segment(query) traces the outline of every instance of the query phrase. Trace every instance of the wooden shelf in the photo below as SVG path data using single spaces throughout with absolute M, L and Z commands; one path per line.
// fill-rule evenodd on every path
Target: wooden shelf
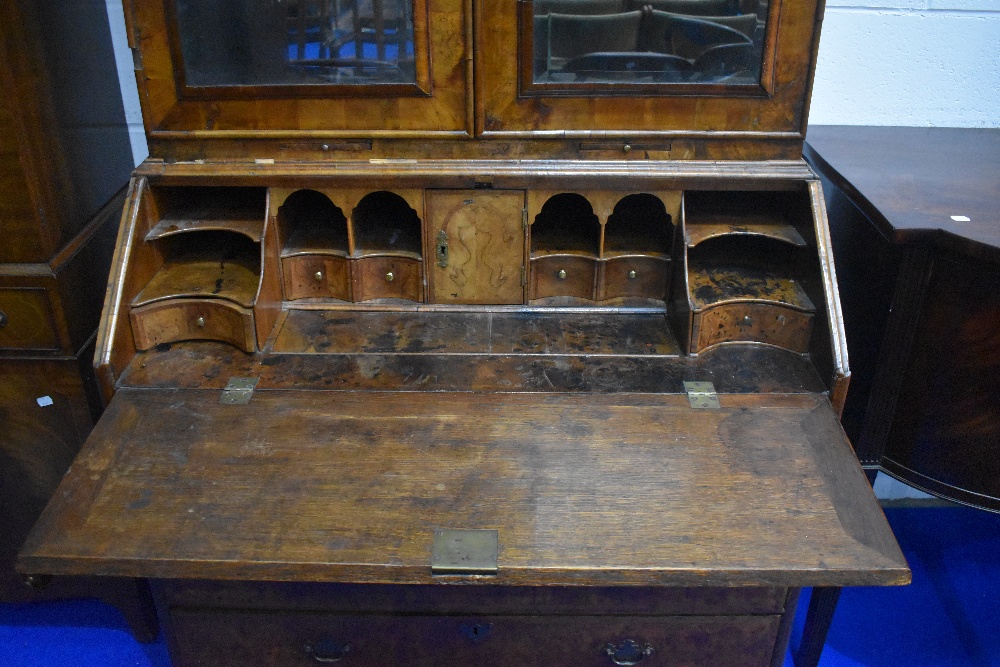
M 145 237 L 146 242 L 181 233 L 199 231 L 226 231 L 238 233 L 258 243 L 261 241 L 266 217 L 266 193 L 262 188 L 221 188 L 195 186 L 177 188 L 165 187 L 154 190 L 158 207 L 161 211 L 159 221 Z
M 722 215 L 700 216 L 696 219 L 689 219 L 685 229 L 685 242 L 688 247 L 694 247 L 703 241 L 728 235 L 750 235 L 766 237 L 787 243 L 797 247 L 807 247 L 806 241 L 795 227 L 785 222 L 775 219 L 774 215 L 760 214 L 748 214 L 744 215 Z
M 802 311 L 815 312 L 815 306 L 797 280 L 775 272 L 744 266 L 722 265 L 692 260 L 688 272 L 688 286 L 692 307 L 698 311 L 721 303 L 732 302 L 762 302 L 782 304 Z
M 307 227 L 293 231 L 281 252 L 281 257 L 288 257 L 300 255 L 329 255 L 346 257 L 349 255 L 348 246 L 347 230 L 345 225 L 344 229 L 312 227 Z
M 182 255 L 167 260 L 149 282 L 133 300 L 132 306 L 137 307 L 164 299 L 189 297 L 225 299 L 249 309 L 254 303 L 260 279 L 259 273 L 260 257 L 237 256 L 233 258 L 225 257 L 222 249 L 212 249 L 192 250 Z

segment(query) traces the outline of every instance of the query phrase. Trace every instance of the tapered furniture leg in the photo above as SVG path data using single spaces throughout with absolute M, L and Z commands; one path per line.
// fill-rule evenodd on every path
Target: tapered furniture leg
M 813 589 L 808 609 L 799 650 L 793 655 L 795 667 L 817 667 L 842 589 L 838 587 L 818 587 Z

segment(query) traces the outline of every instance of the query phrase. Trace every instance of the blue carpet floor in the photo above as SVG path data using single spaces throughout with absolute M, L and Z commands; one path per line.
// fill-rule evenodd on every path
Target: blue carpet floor
M 846 589 L 843 593 L 820 667 L 1000 667 L 1000 515 L 958 507 L 916 508 L 889 508 L 886 513 L 913 571 L 913 584 L 907 587 Z M 54 603 L 0 604 L 0 667 L 169 667 L 164 641 L 141 645 L 131 638 L 117 610 L 92 600 Z M 792 642 L 795 647 L 802 620 L 800 612 Z M 799 611 L 808 605 L 804 595 Z

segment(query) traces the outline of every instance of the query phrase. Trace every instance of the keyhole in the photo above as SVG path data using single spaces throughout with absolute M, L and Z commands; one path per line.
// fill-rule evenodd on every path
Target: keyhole
M 474 642 L 482 641 L 491 633 L 492 627 L 490 623 L 476 623 L 472 624 L 464 624 L 460 625 L 460 631 L 470 640 Z

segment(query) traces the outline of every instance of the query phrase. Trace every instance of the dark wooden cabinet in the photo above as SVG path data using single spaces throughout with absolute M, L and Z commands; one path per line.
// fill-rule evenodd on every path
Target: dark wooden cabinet
M 880 469 L 911 485 L 949 499 L 995 511 L 1000 510 L 998 451 L 1000 440 L 997 342 L 1000 304 L 997 297 L 1000 235 L 994 202 L 1000 181 L 1000 131 L 987 129 L 874 128 L 818 127 L 810 131 L 809 157 L 826 184 L 832 230 L 855 377 L 843 419 L 863 464 L 872 473 Z
M 117 83 L 105 6 L 92 3 L 65 5 L 11 1 L 0 8 L 0 202 L 0 416 L 0 600 L 20 602 L 75 597 L 98 597 L 119 607 L 138 639 L 151 640 L 158 631 L 146 583 L 129 578 L 24 576 L 13 571 L 16 554 L 86 438 L 104 407 L 93 367 L 95 340 L 127 184 L 133 160 Z
M 142 1 L 126 7 L 152 154 L 133 174 L 98 342 L 96 368 L 109 407 L 20 556 L 23 571 L 145 578 L 154 582 L 176 664 L 236 664 L 262 655 L 270 665 L 353 659 L 362 664 L 782 664 L 799 588 L 905 584 L 910 574 L 837 419 L 850 378 L 821 186 L 800 154 L 821 2 L 714 3 L 711 14 L 675 17 L 663 3 L 567 2 L 242 2 L 228 9 L 244 19 L 211 44 L 196 29 L 220 20 L 202 0 Z M 629 26 L 628 41 L 577 54 L 608 24 Z M 260 50 L 242 63 L 230 50 L 259 36 Z M 264 38 L 260 15 L 281 28 Z

